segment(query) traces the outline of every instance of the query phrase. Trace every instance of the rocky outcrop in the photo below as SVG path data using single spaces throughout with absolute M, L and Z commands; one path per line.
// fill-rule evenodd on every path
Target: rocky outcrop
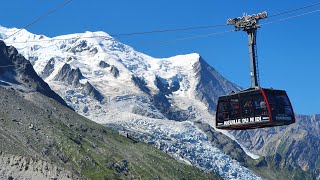
M 0 157 L 0 179 L 14 178 L 15 179 L 62 179 L 66 178 L 75 179 L 95 179 L 100 176 L 103 179 L 134 179 L 137 177 L 144 177 L 147 179 L 154 179 L 158 177 L 162 179 L 203 179 L 214 179 L 213 175 L 202 172 L 193 167 L 178 162 L 162 152 L 144 143 L 138 143 L 128 138 L 123 137 L 110 129 L 95 123 L 87 119 L 52 99 L 47 97 L 40 93 L 36 92 L 22 92 L 10 87 L 4 87 L 0 85 L 0 119 L 0 151 L 6 155 Z M 163 167 L 170 169 L 164 171 Z M 139 172 L 133 170 L 140 168 Z
M 104 68 L 110 67 L 110 64 L 109 64 L 104 61 L 100 61 L 99 63 L 99 67 Z
M 216 107 L 218 99 L 220 96 L 228 94 L 232 91 L 238 91 L 241 89 L 223 77 L 213 68 L 208 64 L 200 57 L 199 61 L 197 62 L 193 65 L 193 69 L 196 73 L 197 78 L 199 79 L 198 83 L 196 87 L 196 93 L 197 98 L 206 104 L 210 113 L 214 113 L 216 111 Z
M 116 79 L 120 74 L 119 70 L 113 65 L 112 64 L 110 71 L 113 75 Z
M 195 125 L 204 132 L 205 132 L 208 137 L 208 139 L 212 142 L 220 149 L 226 154 L 235 159 L 239 162 L 243 164 L 247 162 L 250 158 L 244 151 L 240 145 L 233 140 L 229 138 L 225 135 L 220 132 L 215 131 L 211 126 L 205 123 L 199 122 L 195 122 Z
M 23 57 L 13 46 L 6 46 L 4 42 L 0 40 L 0 67 L 0 78 L 2 81 L 9 82 L 15 84 L 23 84 L 27 89 L 39 92 L 50 98 L 54 99 L 64 105 L 67 106 L 67 105 L 63 99 L 53 91 L 50 88 L 47 83 L 43 81 L 43 79 L 38 76 L 30 62 Z
M 156 76 L 155 80 L 155 84 L 158 89 L 160 93 L 168 95 L 168 94 L 172 94 L 172 92 L 170 90 L 168 82 L 167 83 L 166 79 L 159 77 L 161 76 Z
M 169 100 L 166 95 L 160 92 L 160 93 L 157 94 L 153 96 L 152 101 L 153 101 L 153 105 L 166 117 L 171 120 L 179 121 L 183 121 L 194 118 L 193 117 L 192 108 L 191 108 L 187 110 L 183 110 L 175 106 L 170 105 L 172 104 Z
M 55 59 L 53 58 L 51 58 L 46 65 L 41 73 L 41 77 L 45 79 L 46 78 L 53 72 L 55 64 Z
M 272 159 L 268 158 L 270 163 L 275 163 L 274 166 L 283 169 L 289 169 L 292 173 L 299 171 L 311 174 L 313 178 L 320 174 L 320 134 L 320 115 L 315 115 L 312 116 L 296 115 L 297 122 L 289 126 L 253 130 L 239 131 L 232 131 L 232 132 L 239 142 L 246 146 L 251 151 L 262 156 L 268 157 L 272 157 Z
M 149 95 L 150 95 L 150 91 L 151 92 L 149 88 L 148 89 L 147 84 L 144 78 L 143 77 L 139 77 L 134 75 L 133 74 L 131 79 L 137 87 L 145 93 Z
M 79 87 L 81 86 L 80 81 L 83 77 L 83 76 L 79 68 L 75 69 L 71 69 L 71 66 L 68 64 L 64 64 L 63 66 L 55 77 L 54 80 L 58 81 L 62 81 L 71 86 L 75 87 Z
M 102 94 L 87 81 L 83 86 L 84 93 L 87 94 L 92 97 L 99 101 L 102 101 L 104 98 Z
M 80 179 L 78 176 L 49 162 L 28 157 L 7 154 L 0 152 L 0 179 L 56 179 L 67 180 L 76 179 Z
M 86 51 L 90 49 L 90 47 L 88 47 L 87 42 L 86 40 L 81 40 L 78 44 L 73 47 L 70 48 L 72 49 L 67 50 L 73 52 L 75 54 L 81 52 Z

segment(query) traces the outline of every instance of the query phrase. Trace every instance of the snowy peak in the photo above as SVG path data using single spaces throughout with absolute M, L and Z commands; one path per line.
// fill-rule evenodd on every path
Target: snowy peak
M 56 92 L 73 108 L 80 114 L 98 123 L 107 125 L 128 131 L 141 140 L 153 143 L 162 150 L 167 152 L 178 159 L 181 159 L 205 170 L 218 172 L 223 178 L 230 178 L 257 179 L 257 177 L 247 169 L 221 151 L 208 139 L 206 134 L 192 123 L 197 122 L 206 122 L 213 124 L 214 118 L 212 114 L 218 96 L 238 88 L 225 79 L 202 59 L 200 55 L 196 53 L 165 58 L 154 58 L 136 51 L 132 47 L 125 45 L 103 32 L 86 32 L 84 33 L 60 36 L 43 40 L 36 40 L 25 43 L 14 43 L 20 53 L 30 60 L 37 73 L 41 75 L 50 86 Z M 28 32 L 22 31 L 18 35 L 25 38 L 31 37 Z M 0 29 L 2 35 L 8 32 Z
M 196 74 L 196 76 L 199 80 L 197 85 L 196 86 L 196 94 L 197 98 L 198 98 L 207 105 L 210 112 L 214 112 L 218 98 L 222 95 L 228 94 L 232 91 L 238 91 L 241 89 L 240 88 L 223 77 L 213 68 L 206 62 L 201 58 L 200 59 L 193 67 Z
M 59 87 L 63 84 L 76 88 L 82 92 L 81 88 L 85 87 L 88 80 L 92 86 L 105 97 L 111 97 L 136 94 L 137 95 L 149 96 L 151 101 L 163 112 L 173 108 L 174 113 L 166 116 L 169 118 L 179 119 L 181 114 L 176 112 L 190 113 L 190 109 L 195 109 L 190 104 L 189 100 L 204 103 L 197 108 L 202 109 L 205 105 L 213 114 L 218 96 L 228 93 L 232 90 L 239 89 L 234 85 L 225 79 L 216 71 L 205 62 L 200 55 L 196 53 L 184 55 L 180 55 L 168 58 L 154 58 L 136 51 L 131 47 L 121 43 L 104 32 L 86 32 L 82 33 L 47 38 L 43 41 L 39 40 L 30 41 L 30 43 L 15 43 L 20 53 L 24 54 L 34 65 L 37 72 L 53 87 Z M 34 35 L 24 30 L 18 33 L 22 39 L 27 39 L 30 37 L 38 37 L 38 35 Z M 2 28 L 2 34 L 7 34 L 15 30 Z M 186 119 L 193 116 L 182 116 Z
M 195 112 L 189 109 L 209 109 L 209 113 L 213 113 L 215 108 L 218 97 L 231 91 L 239 89 L 235 85 L 224 78 L 208 64 L 203 59 L 200 55 L 196 53 L 184 55 L 180 55 L 168 58 L 154 58 L 136 51 L 131 47 L 121 43 L 104 32 L 86 32 L 82 33 L 59 36 L 42 40 L 35 40 L 28 43 L 15 43 L 20 53 L 24 54 L 31 62 L 34 66 L 37 72 L 58 92 L 62 91 L 63 96 L 68 97 L 69 88 L 61 88 L 66 85 L 76 89 L 80 94 L 82 88 L 87 87 L 86 82 L 90 81 L 90 85 L 105 98 L 97 98 L 99 99 L 111 99 L 117 96 L 132 95 L 147 96 L 161 112 L 169 111 L 166 118 L 178 120 L 179 118 L 186 119 L 193 117 Z M 27 39 L 31 37 L 35 39 L 40 37 L 24 30 L 17 34 L 23 39 Z M 6 35 L 17 29 L 11 29 L 1 28 L 0 33 Z M 180 116 L 185 113 L 193 115 Z M 191 101 L 196 105 L 190 106 Z M 8 42 L 13 41 L 10 38 Z
M 200 61 L 201 57 L 200 54 L 196 53 L 191 53 L 193 54 L 179 55 L 165 59 L 170 62 L 173 67 L 177 67 L 184 68 L 182 67 L 189 68 L 197 62 Z
M 0 38 L 2 39 L 6 39 L 6 41 L 11 42 L 20 42 L 18 43 L 25 42 L 39 40 L 44 40 L 49 38 L 43 35 L 36 35 L 31 33 L 24 29 L 10 28 L 6 28 L 2 26 L 0 26 Z M 21 31 L 18 33 L 16 33 L 16 32 Z M 13 36 L 12 36 L 13 34 L 15 35 Z

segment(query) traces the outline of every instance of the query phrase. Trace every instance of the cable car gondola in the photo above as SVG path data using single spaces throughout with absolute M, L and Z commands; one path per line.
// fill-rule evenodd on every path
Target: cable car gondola
M 294 113 L 289 99 L 285 91 L 281 90 L 268 89 L 262 88 L 254 89 L 256 88 L 252 88 L 247 90 L 232 94 L 220 97 L 218 103 L 217 107 L 216 120 L 216 127 L 220 129 L 238 130 L 260 128 L 277 126 L 288 125 L 294 123 L 295 121 Z
M 256 36 L 257 28 L 259 28 L 258 20 L 265 18 L 267 18 L 267 13 L 265 12 L 250 16 L 246 15 L 241 18 L 237 18 L 229 19 L 227 23 L 229 25 L 234 25 L 237 30 L 242 30 L 247 32 L 249 41 L 250 69 L 251 81 L 251 88 L 235 93 L 219 97 L 216 114 L 216 128 L 220 129 L 235 130 L 240 130 L 260 128 L 287 125 L 295 123 L 295 118 L 292 106 L 285 90 L 279 90 L 263 88 L 259 87 L 258 79 L 256 51 Z

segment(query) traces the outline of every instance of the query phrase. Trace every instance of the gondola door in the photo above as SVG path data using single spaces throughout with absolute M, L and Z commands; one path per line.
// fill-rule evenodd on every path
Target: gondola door
M 290 124 L 295 123 L 295 118 L 292 106 L 290 101 L 285 91 L 281 90 L 262 89 L 263 92 L 266 96 L 269 103 L 271 113 L 273 122 L 272 120 L 273 125 L 286 125 Z

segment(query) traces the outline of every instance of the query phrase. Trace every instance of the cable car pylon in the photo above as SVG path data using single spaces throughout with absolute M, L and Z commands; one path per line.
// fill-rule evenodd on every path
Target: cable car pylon
M 249 53 L 250 59 L 250 70 L 251 84 L 251 88 L 259 88 L 259 82 L 258 63 L 257 54 L 256 39 L 257 29 L 260 28 L 259 23 L 259 19 L 264 19 L 268 17 L 267 12 L 263 12 L 261 13 L 250 15 L 244 14 L 244 16 L 242 17 L 235 18 L 231 18 L 227 20 L 227 25 L 233 25 L 235 26 L 235 30 L 237 31 L 241 30 L 247 32 L 248 36 Z
M 257 30 L 260 26 L 258 21 L 268 17 L 267 12 L 260 13 L 251 15 L 244 14 L 244 17 L 232 18 L 228 19 L 227 25 L 234 25 L 236 31 L 242 30 L 248 34 L 248 39 L 250 62 L 250 66 L 251 88 L 246 89 L 239 92 L 226 95 L 219 97 L 216 114 L 216 128 L 230 130 L 241 130 L 262 128 L 287 125 L 295 123 L 295 118 L 293 109 L 289 98 L 284 90 L 280 90 L 263 88 L 259 87 L 259 78 L 257 56 L 256 38 L 257 34 Z

